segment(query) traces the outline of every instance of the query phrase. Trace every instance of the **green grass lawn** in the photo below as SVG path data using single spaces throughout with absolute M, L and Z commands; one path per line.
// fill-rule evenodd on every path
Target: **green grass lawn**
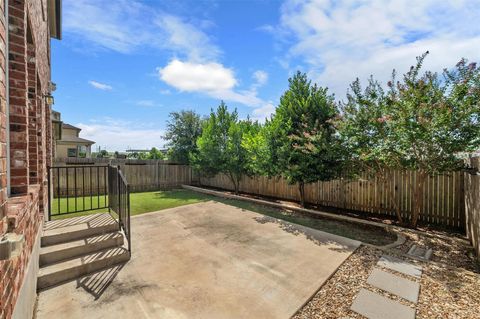
M 186 190 L 178 190 L 134 193 L 130 193 L 131 215 L 136 215 L 148 212 L 156 211 L 180 206 L 204 201 L 211 200 L 211 196 L 198 193 Z M 94 210 L 77 213 L 74 214 L 75 216 L 91 214 L 108 211 L 108 208 L 94 209 L 96 208 L 105 206 L 109 196 L 91 197 L 87 196 L 85 197 L 78 197 L 76 200 L 77 210 L 90 209 Z M 52 203 L 52 219 L 70 218 L 74 215 L 65 213 L 75 211 L 75 198 L 64 198 L 55 198 Z
M 275 218 L 316 229 L 353 239 L 358 240 L 375 245 L 383 245 L 391 243 L 396 240 L 396 236 L 379 227 L 364 225 L 356 223 L 342 221 L 282 210 L 239 200 L 226 199 L 182 189 L 176 190 L 135 193 L 131 193 L 130 197 L 131 209 L 131 215 L 136 215 L 185 205 L 213 200 L 243 209 L 255 212 Z M 106 197 L 102 197 L 98 200 L 94 196 L 91 202 L 90 197 L 80 198 L 77 198 L 77 207 L 93 208 L 105 205 Z M 52 208 L 52 219 L 57 219 L 108 211 L 106 208 L 102 209 L 79 213 L 58 216 L 58 199 L 55 199 Z M 67 200 L 63 197 L 60 201 L 60 212 L 67 212 Z M 70 211 L 74 209 L 75 200 L 70 198 L 68 204 Z M 83 205 L 85 199 L 85 207 Z

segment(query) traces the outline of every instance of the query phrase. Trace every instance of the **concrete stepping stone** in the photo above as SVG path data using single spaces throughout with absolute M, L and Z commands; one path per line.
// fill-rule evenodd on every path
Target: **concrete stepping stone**
M 415 319 L 415 310 L 412 308 L 401 304 L 388 298 L 382 296 L 362 288 L 351 306 L 351 310 L 352 310 L 370 319 Z
M 413 277 L 420 278 L 422 274 L 422 267 L 407 262 L 401 259 L 394 257 L 385 255 L 380 258 L 377 264 L 378 266 L 387 268 Z
M 381 289 L 387 292 L 391 293 L 414 303 L 418 302 L 419 293 L 420 285 L 415 282 L 395 275 L 384 271 L 380 269 L 374 269 L 368 278 L 367 283 L 373 286 Z
M 433 251 L 431 248 L 425 247 L 421 247 L 415 244 L 413 244 L 407 253 L 407 255 L 409 255 L 415 258 L 418 258 L 425 261 L 431 260 L 430 259 L 433 253 Z

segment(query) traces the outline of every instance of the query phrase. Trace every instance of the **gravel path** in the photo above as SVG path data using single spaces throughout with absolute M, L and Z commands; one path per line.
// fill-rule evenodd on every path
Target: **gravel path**
M 419 282 L 421 286 L 418 306 L 416 304 L 417 318 L 473 318 L 480 318 L 480 288 L 480 274 L 471 272 L 463 268 L 475 268 L 472 266 L 459 268 L 454 266 L 448 266 L 435 263 L 426 263 L 409 260 L 409 262 L 415 262 L 423 266 L 424 272 Z M 412 303 L 374 288 L 366 283 L 368 277 L 381 255 L 386 253 L 370 247 L 362 246 L 348 258 L 331 278 L 317 293 L 293 318 L 297 319 L 316 318 L 365 318 L 349 309 L 360 288 L 365 288 L 400 302 L 408 306 L 415 307 Z M 462 261 L 461 265 L 465 266 L 465 261 Z

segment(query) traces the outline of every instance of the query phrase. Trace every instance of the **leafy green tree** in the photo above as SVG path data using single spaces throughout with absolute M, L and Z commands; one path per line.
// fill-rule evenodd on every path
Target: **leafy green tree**
M 312 83 L 305 74 L 298 72 L 289 80 L 289 88 L 280 99 L 280 103 L 271 122 L 267 125 L 271 131 L 270 143 L 276 143 L 276 149 L 272 159 L 272 163 L 289 183 L 298 185 L 301 204 L 305 205 L 305 184 L 334 179 L 341 173 L 344 156 L 342 152 L 334 123 L 338 115 L 338 111 L 333 96 L 329 95 L 326 88 L 322 88 Z
M 164 155 L 161 151 L 154 147 L 149 151 L 149 153 L 147 155 L 147 159 L 164 159 L 165 156 Z
M 376 82 L 372 80 L 363 94 L 359 88 L 358 80 L 352 86 L 353 92 L 343 110 L 343 117 L 340 131 L 349 150 L 361 165 L 381 171 L 388 168 L 417 171 L 417 178 L 412 185 L 413 201 L 413 209 L 410 225 L 415 228 L 422 210 L 425 181 L 429 176 L 463 168 L 463 163 L 457 155 L 477 149 L 480 144 L 480 70 L 474 62 L 469 64 L 463 58 L 452 71 L 444 70 L 442 79 L 437 73 L 428 72 L 420 73 L 428 52 L 417 58 L 416 64 L 403 77 L 402 81 L 396 81 L 394 72 L 392 81 L 388 82 L 389 91 L 384 93 Z
M 278 151 L 281 145 L 279 136 L 277 136 L 278 128 L 274 125 L 278 123 L 267 119 L 265 125 L 256 124 L 256 127 L 245 134 L 242 144 L 247 152 L 248 160 L 247 164 L 249 172 L 255 175 L 261 175 L 271 177 L 275 177 L 281 174 L 280 173 L 278 163 Z
M 193 111 L 187 111 L 183 110 L 179 112 L 172 112 L 169 114 L 170 119 L 167 123 L 167 131 L 164 137 L 168 142 L 167 146 L 169 147 L 169 159 L 185 164 L 189 163 L 190 156 L 197 152 L 197 140 L 201 133 L 202 123 L 201 117 Z
M 402 81 L 389 83 L 390 88 L 389 97 L 390 101 L 389 116 L 386 120 L 391 129 L 392 139 L 395 143 L 394 161 L 399 163 L 400 167 L 418 171 L 418 177 L 413 185 L 414 202 L 411 226 L 416 227 L 423 204 L 423 196 L 425 181 L 429 176 L 463 168 L 463 162 L 458 157 L 459 153 L 472 151 L 480 147 L 480 70 L 474 62 L 469 64 L 463 58 L 452 71 L 444 70 L 442 79 L 438 74 L 427 71 L 420 75 L 423 62 L 428 52 L 417 58 L 417 64 L 411 68 L 409 72 L 405 74 Z
M 360 172 L 366 172 L 378 178 L 384 186 L 384 191 L 388 182 L 388 175 L 389 169 L 398 167 L 398 160 L 395 153 L 395 142 L 392 138 L 391 127 L 388 122 L 391 117 L 389 113 L 391 104 L 387 95 L 379 83 L 371 77 L 365 90 L 363 91 L 358 77 L 350 86 L 350 90 L 347 94 L 347 101 L 344 103 L 339 103 L 342 115 L 337 124 L 340 134 L 344 149 L 349 153 L 349 168 L 348 172 L 352 178 Z M 395 200 L 393 200 L 395 210 L 399 223 L 403 222 L 400 209 Z M 395 199 L 394 189 L 388 195 L 389 197 Z
M 99 151 L 96 155 L 97 158 L 108 158 L 109 156 L 109 154 L 107 150 L 99 150 Z
M 219 173 L 225 174 L 231 181 L 234 186 L 235 193 L 238 193 L 241 177 L 245 174 L 249 174 L 247 159 L 248 161 L 247 153 L 242 144 L 244 135 L 257 127 L 251 120 L 239 121 L 237 111 L 229 112 L 223 100 L 215 112 L 212 110 L 209 118 L 205 120 L 201 136 L 197 140 L 198 151 L 192 155 L 192 162 L 194 166 L 198 171 L 207 176 L 212 176 Z

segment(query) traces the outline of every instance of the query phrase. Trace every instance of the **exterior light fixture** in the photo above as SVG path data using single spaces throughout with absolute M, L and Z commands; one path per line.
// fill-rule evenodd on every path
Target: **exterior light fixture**
M 49 93 L 47 94 L 44 95 L 45 101 L 45 103 L 48 105 L 53 105 L 54 103 L 54 97 Z

